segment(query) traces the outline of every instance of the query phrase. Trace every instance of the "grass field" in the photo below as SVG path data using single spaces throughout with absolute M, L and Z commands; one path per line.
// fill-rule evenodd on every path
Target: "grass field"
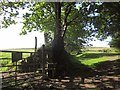
M 111 60 L 115 60 L 120 59 L 120 52 L 115 52 L 115 51 L 114 49 L 106 48 L 89 48 L 85 49 L 85 51 L 81 54 L 77 55 L 73 55 L 77 61 L 81 61 L 80 62 L 91 67 L 95 67 L 95 64 L 106 61 Z M 12 61 L 8 59 L 9 60 L 5 60 L 1 59 L 0 62 L 1 65 L 11 65 L 12 63 Z M 0 56 L 0 58 L 11 58 L 11 53 L 2 52 Z M 33 49 L 14 49 L 11 51 L 24 51 L 22 52 L 26 51 L 30 51 L 31 52 L 35 50 Z M 0 72 L 6 71 L 10 69 L 9 67 L 2 67 L 0 70 Z M 24 53 L 23 56 L 23 58 L 25 58 L 31 55 L 28 53 Z M 107 50 L 108 50 L 108 52 L 104 51 Z
M 2 59 L 5 58 L 11 58 L 12 56 L 10 52 L 0 52 L 0 66 L 5 66 L 12 65 L 13 64 L 11 59 Z M 29 52 L 33 52 L 35 50 L 33 49 L 9 49 L 6 51 L 16 51 Z M 1 67 L 0 70 L 0 72 L 2 72 L 10 70 L 15 70 L 15 67 L 9 68 L 11 67 Z M 28 53 L 23 53 L 22 56 L 23 54 L 23 58 L 25 58 L 31 55 Z

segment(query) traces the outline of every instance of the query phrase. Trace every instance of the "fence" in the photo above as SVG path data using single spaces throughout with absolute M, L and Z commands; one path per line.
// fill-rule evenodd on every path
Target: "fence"
M 40 56 L 42 57 L 36 58 L 36 56 L 34 56 L 38 53 L 34 52 L 29 52 L 13 51 L 0 51 L 1 53 L 6 52 L 4 53 L 9 53 L 11 54 L 11 58 L 5 57 L 3 58 L 2 56 L 0 60 L 3 62 L 3 61 L 7 60 L 7 62 L 11 61 L 11 64 L 1 64 L 1 68 L 10 68 L 6 70 L 8 71 L 5 71 L 1 70 L 2 76 L 2 88 L 9 87 L 11 87 L 23 85 L 23 84 L 32 82 L 37 81 L 39 82 L 41 80 L 41 76 L 45 76 L 46 75 L 52 77 L 54 75 L 55 65 L 55 64 L 51 62 L 53 61 L 47 61 L 48 58 L 49 60 L 49 53 L 47 52 L 51 52 L 50 50 L 46 50 L 44 45 L 43 45 Z M 27 59 L 29 58 L 23 57 L 24 52 L 25 53 L 29 54 L 29 57 L 32 57 L 32 59 Z M 27 63 L 27 62 L 31 62 L 32 63 Z M 31 61 L 28 61 L 29 60 Z M 24 68 L 21 68 L 22 67 Z

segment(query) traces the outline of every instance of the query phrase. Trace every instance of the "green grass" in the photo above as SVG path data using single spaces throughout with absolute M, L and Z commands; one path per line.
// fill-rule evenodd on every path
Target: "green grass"
M 108 57 L 102 57 L 100 58 L 91 59 L 83 61 L 82 62 L 82 63 L 90 66 L 94 65 L 95 63 L 104 62 L 102 61 L 107 61 L 108 59 Z
M 10 58 L 11 57 L 11 53 L 1 52 L 0 51 L 1 55 L 0 53 L 0 58 Z
M 0 52 L 0 66 L 5 66 L 12 65 L 13 64 L 11 59 L 2 59 L 5 58 L 11 58 L 13 56 L 11 54 L 13 53 L 5 52 Z M 9 70 L 13 70 L 14 72 L 15 68 L 16 67 L 0 67 L 0 72 L 8 71 Z M 23 51 L 29 52 L 33 52 L 33 49 L 22 49 L 24 50 L 20 49 L 17 49 L 13 50 L 8 50 L 11 51 L 20 51 L 25 52 Z M 23 58 L 25 58 L 31 55 L 28 53 L 23 53 L 22 56 L 23 54 Z
M 76 56 L 76 57 L 78 60 L 79 61 L 82 63 L 91 67 L 96 67 L 94 66 L 97 62 L 98 63 L 110 60 L 117 60 L 119 55 L 120 55 L 120 53 L 118 52 L 110 52 L 112 53 L 108 52 L 110 53 L 95 52 L 84 52 L 84 53 L 77 55 Z

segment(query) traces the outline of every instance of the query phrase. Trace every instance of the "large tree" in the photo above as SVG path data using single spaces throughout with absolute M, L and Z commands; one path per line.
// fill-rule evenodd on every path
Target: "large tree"
M 72 42 L 78 45 L 82 43 L 78 43 L 79 41 L 82 42 L 88 38 L 89 40 L 89 37 L 94 36 L 99 37 L 103 39 L 107 37 L 109 35 L 113 35 L 113 33 L 114 31 L 111 29 L 115 27 L 120 25 L 116 23 L 119 23 L 117 19 L 119 19 L 119 8 L 117 13 L 117 11 L 116 11 L 119 6 L 119 3 L 111 3 L 113 10 L 115 13 L 115 14 L 110 11 L 112 10 L 111 7 L 110 8 L 109 3 L 86 3 L 64 2 L 56 2 L 52 3 L 38 2 L 29 3 L 25 2 L 6 2 L 8 3 L 1 2 L 0 9 L 0 14 L 4 17 L 2 23 L 3 26 L 1 27 L 6 27 L 12 24 L 13 24 L 17 23 L 14 21 L 16 21 L 14 17 L 16 17 L 20 14 L 19 9 L 23 9 L 26 11 L 27 11 L 23 16 L 23 22 L 24 26 L 23 27 L 22 34 L 26 34 L 27 32 L 31 32 L 32 30 L 36 30 L 43 31 L 46 33 L 54 34 L 54 39 L 52 43 L 52 48 L 53 52 L 54 60 L 58 65 L 57 66 L 58 70 L 56 71 L 60 72 L 61 68 L 64 70 L 63 66 L 66 66 L 65 63 L 68 63 L 64 55 L 66 55 L 65 49 L 64 46 L 64 40 L 67 44 L 65 45 L 69 45 L 69 43 L 71 44 Z M 119 29 L 116 28 L 115 32 L 118 32 Z
M 22 12 L 19 12 L 19 9 L 23 9 L 27 11 L 23 16 L 23 23 L 24 25 L 22 30 L 22 34 L 27 34 L 25 33 L 30 32 L 33 30 L 38 30 L 43 31 L 48 34 L 50 33 L 54 33 L 54 39 L 52 43 L 52 47 L 54 60 L 53 60 L 56 64 L 57 62 L 57 70 L 59 73 L 62 68 L 64 70 L 65 65 L 68 61 L 64 59 L 69 59 L 67 58 L 63 58 L 66 54 L 64 46 L 64 41 L 66 38 L 66 41 L 69 45 L 68 41 L 70 37 L 71 39 L 71 40 L 79 45 L 81 45 L 81 44 L 83 41 L 83 39 L 90 37 L 91 33 L 89 29 L 85 29 L 86 26 L 89 22 L 88 17 L 89 19 L 88 14 L 90 14 L 89 9 L 87 9 L 90 3 L 86 3 L 81 4 L 73 2 L 69 3 L 65 2 L 66 3 L 60 2 L 49 3 L 41 2 L 35 2 L 31 3 L 23 2 L 10 2 L 4 3 L 6 2 L 1 2 L 1 9 L 0 7 L 1 12 L 0 14 L 3 15 L 4 19 L 2 22 L 3 26 L 1 27 L 8 27 L 9 25 L 17 23 L 14 17 L 16 17 Z M 79 42 L 82 41 L 80 44 L 78 42 Z

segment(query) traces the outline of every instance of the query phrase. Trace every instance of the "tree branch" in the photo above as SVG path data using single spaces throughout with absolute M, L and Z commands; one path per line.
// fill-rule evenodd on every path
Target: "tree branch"
M 70 13 L 72 8 L 72 4 L 70 2 L 69 6 L 68 4 L 65 10 L 65 15 L 63 29 L 64 27 L 63 31 L 64 30 L 62 37 L 64 38 L 67 28 L 68 24 L 67 26 L 67 18 Z
M 71 23 L 79 17 L 80 16 L 76 16 L 76 17 L 71 20 L 72 21 L 66 22 L 66 26 L 63 27 L 65 27 L 63 35 L 63 39 L 64 38 L 68 25 L 70 25 L 70 23 Z
M 77 15 L 77 16 L 73 18 L 73 19 L 68 22 L 67 21 L 67 25 L 71 25 L 69 24 L 71 23 L 79 17 L 79 15 Z

